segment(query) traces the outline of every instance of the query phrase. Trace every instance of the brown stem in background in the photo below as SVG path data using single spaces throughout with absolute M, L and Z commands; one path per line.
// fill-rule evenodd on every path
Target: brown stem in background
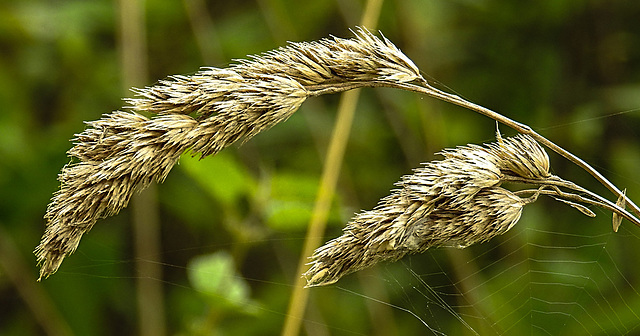
M 43 287 L 39 284 L 34 283 L 33 279 L 33 275 L 21 256 L 20 251 L 12 239 L 12 235 L 4 229 L 4 223 L 0 223 L 0 269 L 4 269 L 3 276 L 9 280 L 25 303 L 44 332 L 48 335 L 64 336 L 73 335 L 73 332 Z
M 162 268 L 161 263 L 156 262 L 161 250 L 159 213 L 157 201 L 157 188 L 154 184 L 132 197 L 132 218 L 134 234 L 134 242 L 136 258 L 136 278 L 139 330 L 141 336 L 162 336 L 166 334 L 162 282 Z M 145 84 L 147 80 L 147 63 L 144 1 L 128 0 L 121 0 L 119 4 L 120 14 L 120 28 L 123 86 L 126 90 L 131 87 Z
M 207 6 L 204 0 L 183 0 L 184 5 L 197 45 L 205 64 L 215 64 L 221 62 L 221 60 L 225 59 L 220 41 L 216 33 L 212 18 L 209 14 Z

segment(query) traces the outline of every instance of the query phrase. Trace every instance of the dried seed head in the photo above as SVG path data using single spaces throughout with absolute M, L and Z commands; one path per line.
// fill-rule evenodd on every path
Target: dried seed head
M 486 149 L 479 146 L 470 145 L 453 149 L 446 149 L 439 153 L 444 156 L 445 160 L 427 163 L 422 167 L 415 170 L 414 174 L 403 177 L 401 182 L 395 184 L 408 191 L 407 196 L 415 200 L 429 199 L 435 196 L 441 196 L 449 198 L 457 205 L 469 201 L 480 189 L 499 185 L 501 172 L 494 159 Z
M 444 160 L 427 163 L 396 184 L 399 188 L 390 195 L 382 199 L 373 210 L 359 213 L 345 227 L 343 235 L 328 242 L 316 250 L 312 256 L 309 270 L 303 274 L 307 281 L 307 287 L 331 284 L 339 280 L 342 276 L 371 266 L 382 261 L 393 261 L 411 253 L 419 253 L 435 246 L 453 246 L 463 248 L 470 245 L 487 241 L 510 230 L 519 220 L 524 206 L 535 201 L 540 194 L 546 194 L 577 209 L 591 218 L 596 214 L 579 202 L 600 206 L 614 211 L 613 223 L 615 232 L 623 216 L 633 219 L 624 209 L 624 193 L 619 197 L 618 202 L 614 205 L 583 188 L 549 173 L 549 157 L 540 145 L 530 136 L 521 134 L 504 139 L 498 134 L 496 142 L 481 146 L 473 145 L 442 150 Z M 510 191 L 500 186 L 503 182 L 514 181 L 539 185 L 537 190 Z M 561 191 L 559 186 L 583 193 L 588 197 Z M 533 194 L 525 199 L 517 195 L 523 193 Z
M 289 80 L 280 81 L 276 79 L 272 82 L 251 83 L 239 85 L 240 92 L 229 92 L 230 100 L 214 102 L 210 107 L 215 113 L 199 121 L 188 115 L 178 114 L 164 114 L 151 119 L 133 112 L 117 111 L 89 124 L 90 128 L 77 135 L 75 145 L 67 154 L 80 160 L 64 167 L 59 177 L 61 187 L 51 200 L 46 212 L 47 228 L 40 243 L 35 252 L 41 266 L 41 277 L 55 272 L 66 255 L 74 252 L 81 238 L 99 219 L 114 215 L 127 205 L 133 192 L 145 188 L 152 182 L 162 182 L 183 153 L 189 149 L 204 156 L 214 154 L 239 139 L 247 139 L 287 118 L 296 111 L 305 98 L 304 91 L 299 85 L 277 86 L 285 82 L 296 83 Z
M 537 194 L 529 198 L 522 198 L 499 186 L 505 170 L 525 177 L 548 174 L 548 157 L 532 138 L 524 136 L 517 136 L 482 146 L 470 145 L 441 151 L 444 160 L 427 163 L 397 183 L 398 189 L 384 199 L 371 211 L 365 211 L 355 216 L 346 226 L 343 235 L 330 241 L 316 250 L 311 258 L 310 269 L 303 275 L 307 280 L 307 286 L 318 286 L 334 283 L 345 275 L 373 265 L 381 261 L 394 261 L 409 253 L 420 253 L 434 246 L 447 246 L 464 247 L 489 240 L 510 230 L 519 219 L 524 206 L 537 198 Z
M 154 86 L 141 89 L 132 89 L 139 98 L 125 100 L 131 105 L 127 108 L 139 111 L 144 111 L 156 114 L 170 114 L 174 113 L 187 114 L 194 113 L 197 119 L 204 119 L 220 113 L 230 113 L 229 109 L 236 113 L 248 109 L 255 113 L 276 107 L 293 106 L 299 106 L 308 96 L 306 89 L 297 81 L 283 76 L 260 74 L 244 74 L 230 69 L 204 68 L 192 76 L 172 76 Z
M 369 82 L 373 81 L 408 82 L 422 78 L 416 65 L 390 41 L 384 37 L 380 39 L 365 28 L 358 28 L 354 33 L 357 37 L 353 39 L 346 39 L 335 37 L 323 39 L 319 41 L 291 43 L 287 46 L 256 56 L 252 56 L 250 61 L 241 60 L 239 64 L 231 67 L 236 71 L 243 73 L 252 73 L 275 74 L 293 79 L 305 86 L 351 82 Z
M 195 112 L 207 116 L 217 111 L 214 105 L 218 102 L 239 99 L 243 84 L 250 83 L 262 84 L 274 82 L 282 85 L 271 85 L 260 92 L 260 96 L 273 89 L 292 87 L 307 89 L 322 86 L 340 91 L 340 85 L 350 83 L 368 86 L 375 82 L 403 83 L 422 78 L 416 65 L 390 41 L 384 37 L 380 39 L 364 28 L 360 28 L 355 32 L 356 38 L 348 39 L 334 37 L 311 42 L 294 42 L 287 46 L 258 55 L 250 56 L 251 60 L 242 60 L 226 69 L 207 67 L 191 76 L 172 76 L 154 86 L 141 89 L 133 89 L 138 98 L 127 100 L 133 109 L 155 113 L 190 113 Z M 279 92 L 299 98 L 300 93 Z
M 202 157 L 214 154 L 238 140 L 244 141 L 291 116 L 310 95 L 342 91 L 359 86 L 371 86 L 376 82 L 401 83 L 421 78 L 417 67 L 386 38 L 378 38 L 362 27 L 353 39 L 332 38 L 314 42 L 292 43 L 286 47 L 263 54 L 224 69 L 204 68 L 192 76 L 172 76 L 153 86 L 135 90 L 136 98 L 127 100 L 129 112 L 116 111 L 88 124 L 88 128 L 76 136 L 74 146 L 67 152 L 74 160 L 64 167 L 59 176 L 61 187 L 54 195 L 47 209 L 45 233 L 35 251 L 41 270 L 41 278 L 54 273 L 67 255 L 74 252 L 83 234 L 90 230 L 98 219 L 116 214 L 127 205 L 133 192 L 145 188 L 153 181 L 161 182 L 187 149 Z M 135 112 L 152 113 L 151 118 Z

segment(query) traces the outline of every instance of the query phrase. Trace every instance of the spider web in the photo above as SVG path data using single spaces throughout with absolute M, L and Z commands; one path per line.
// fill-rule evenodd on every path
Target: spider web
M 599 215 L 594 220 L 565 205 L 542 197 L 536 203 L 526 206 L 518 224 L 506 234 L 488 242 L 462 249 L 444 247 L 431 249 L 423 254 L 408 256 L 398 262 L 382 264 L 347 276 L 334 285 L 309 289 L 312 299 L 325 295 L 339 301 L 341 296 L 356 298 L 365 304 L 361 310 L 354 310 L 354 314 L 363 314 L 374 305 L 391 310 L 399 333 L 445 335 L 559 335 L 635 334 L 640 332 L 640 293 L 635 263 L 639 256 L 640 229 L 624 220 L 617 233 L 611 230 L 611 213 L 592 208 Z M 332 334 L 364 334 L 346 322 L 329 318 L 323 311 L 304 317 L 304 323 L 314 328 L 325 329 Z M 256 304 L 254 308 L 279 321 L 286 317 L 286 309 Z M 289 282 L 278 283 L 238 275 L 244 281 L 290 291 Z M 189 270 L 188 266 L 181 263 L 162 263 L 164 267 Z M 169 280 L 168 285 L 195 292 L 191 286 Z M 370 290 L 366 284 L 374 282 L 382 286 L 382 293 Z M 640 185 L 635 179 L 626 179 L 625 184 L 633 190 Z M 165 256 L 182 253 L 194 247 L 165 251 Z M 302 236 L 294 238 L 287 234 L 285 239 L 302 240 Z M 371 329 L 375 331 L 377 321 L 371 320 Z M 211 249 L 226 248 L 230 246 L 207 246 Z M 134 260 L 123 261 L 132 265 Z
M 309 289 L 312 297 L 327 295 L 333 300 L 341 300 L 341 296 L 358 299 L 367 306 L 380 306 L 391 310 L 399 331 L 422 335 L 565 335 L 637 334 L 640 330 L 640 293 L 634 267 L 640 235 L 638 228 L 625 221 L 616 233 L 611 230 L 610 214 L 599 212 L 597 220 L 589 218 L 568 207 L 551 202 L 540 202 L 526 208 L 519 223 L 506 234 L 486 243 L 462 249 L 445 247 L 432 249 L 422 254 L 408 256 L 395 263 L 379 264 L 370 269 L 346 276 L 334 285 Z M 316 315 L 304 316 L 303 322 L 312 328 L 325 329 L 331 334 L 362 335 L 362 331 L 353 329 L 349 323 L 328 318 L 320 318 Z M 266 315 L 279 320 L 286 317 L 286 310 L 256 304 L 257 309 Z M 278 288 L 291 286 L 287 283 L 272 283 L 259 279 L 237 276 L 245 281 Z M 382 292 L 368 290 L 366 284 L 374 282 L 383 286 Z M 167 281 L 168 285 L 191 291 L 196 290 L 188 285 Z M 187 265 L 161 263 L 167 267 L 189 270 Z M 550 214 L 559 219 L 545 223 Z M 354 314 L 366 314 L 364 309 L 354 310 Z M 372 331 L 377 327 L 372 320 Z M 123 261 L 133 265 L 133 260 Z M 80 272 L 86 277 L 91 273 Z
M 525 219 L 528 213 L 526 208 L 522 222 L 499 242 L 490 246 L 477 246 L 462 250 L 443 248 L 405 259 L 400 269 L 384 266 L 383 278 L 388 290 L 401 298 L 398 302 L 384 302 L 394 308 L 408 312 L 423 329 L 437 335 L 465 334 L 498 335 L 538 334 L 545 335 L 570 334 L 634 334 L 640 330 L 640 294 L 636 288 L 637 281 L 625 267 L 630 267 L 626 252 L 640 241 L 636 226 L 628 225 L 614 234 L 609 226 L 586 233 L 583 226 L 603 224 L 599 221 L 582 220 L 566 226 L 557 225 L 551 230 L 533 227 L 535 218 Z M 408 275 L 408 281 L 397 273 Z M 363 294 L 369 301 L 375 298 Z
M 388 292 L 381 296 L 338 283 L 337 287 L 350 295 L 358 295 L 373 303 L 388 306 L 407 319 L 402 319 L 403 327 L 412 322 L 416 334 L 453 335 L 556 335 L 560 334 L 581 335 L 619 334 L 640 334 L 640 287 L 635 263 L 639 257 L 640 229 L 625 220 L 617 233 L 612 231 L 611 213 L 594 208 L 598 218 L 589 218 L 571 208 L 545 197 L 526 207 L 518 224 L 506 234 L 487 243 L 469 247 L 465 249 L 443 248 L 432 249 L 423 254 L 406 257 L 396 264 L 377 265 L 377 273 L 368 273 L 362 281 L 381 281 Z M 640 162 L 636 157 L 622 156 L 613 164 L 637 167 Z M 640 186 L 635 176 L 614 176 L 624 182 L 618 184 L 634 188 Z M 634 109 L 599 117 L 606 118 L 638 110 Z M 592 119 L 582 119 L 574 123 L 581 123 Z M 546 129 L 568 126 L 558 125 Z

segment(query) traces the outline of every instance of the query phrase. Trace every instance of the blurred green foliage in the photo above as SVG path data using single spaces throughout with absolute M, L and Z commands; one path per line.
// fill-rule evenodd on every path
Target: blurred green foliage
M 194 290 L 198 291 L 207 297 L 207 302 L 212 309 L 236 309 L 243 312 L 248 312 L 255 311 L 255 303 L 250 303 L 250 292 L 247 284 L 236 272 L 235 265 L 232 256 L 224 251 L 220 251 L 212 254 L 198 256 L 191 260 L 189 264 L 188 271 L 190 281 L 193 285 Z
M 28 0 L 0 3 L 0 221 L 3 251 L 12 248 L 17 253 L 0 255 L 0 335 L 37 335 L 66 326 L 76 335 L 137 334 L 135 267 L 128 211 L 99 222 L 53 277 L 32 286 L 38 274 L 32 251 L 43 232 L 45 207 L 58 186 L 56 175 L 68 159 L 69 139 L 84 128 L 83 121 L 93 120 L 123 105 L 116 1 L 60 1 Z M 379 26 L 437 85 L 534 127 L 542 134 L 591 163 L 621 187 L 627 187 L 629 198 L 640 201 L 640 28 L 640 2 L 600 0 L 515 2 L 499 1 L 385 0 Z M 640 304 L 638 291 L 640 230 L 623 221 L 620 233 L 611 235 L 610 214 L 602 212 L 593 220 L 566 206 L 544 199 L 525 210 L 521 221 L 508 235 L 463 251 L 441 249 L 345 277 L 337 286 L 313 289 L 304 329 L 307 334 L 426 334 L 429 329 L 410 312 L 445 334 L 469 333 L 459 318 L 439 307 L 441 297 L 481 334 L 563 333 L 567 334 L 638 333 Z M 209 333 L 232 335 L 274 335 L 282 328 L 296 265 L 315 197 L 339 97 L 311 98 L 289 121 L 204 161 L 185 155 L 158 191 L 161 209 L 163 280 L 168 329 L 171 334 Z M 204 10 L 189 16 L 190 1 L 146 0 L 149 79 L 195 72 L 199 66 L 224 66 L 235 59 L 273 49 L 291 40 L 313 40 L 332 35 L 347 37 L 361 15 L 363 0 L 319 1 L 268 0 L 256 1 L 206 1 Z M 393 187 L 394 182 L 444 147 L 492 140 L 495 122 L 438 101 L 387 89 L 363 90 L 325 240 L 335 237 L 354 212 L 370 208 Z M 581 170 L 552 154 L 552 164 L 555 174 L 609 195 Z M 562 311 L 551 303 L 563 299 L 576 304 L 568 313 L 545 317 L 545 311 Z M 50 314 L 42 321 L 25 301 L 25 292 Z M 480 297 L 452 295 L 474 281 Z M 393 309 L 370 298 L 407 309 Z

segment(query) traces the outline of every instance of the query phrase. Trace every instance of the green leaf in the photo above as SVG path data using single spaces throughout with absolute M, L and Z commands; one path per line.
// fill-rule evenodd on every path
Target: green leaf
M 226 206 L 230 206 L 239 202 L 243 197 L 247 197 L 252 195 L 256 189 L 256 181 L 232 155 L 223 152 L 218 154 L 214 157 L 210 157 L 200 160 L 188 154 L 183 155 L 180 162 L 180 167 L 206 190 L 210 195 L 219 200 Z
M 288 173 L 281 173 L 273 176 L 270 182 L 270 197 L 268 202 L 266 215 L 267 223 L 270 227 L 279 230 L 287 230 L 303 228 L 307 225 L 310 219 L 313 209 L 319 181 L 315 178 L 298 174 Z
M 255 312 L 256 305 L 250 298 L 250 288 L 240 275 L 235 271 L 235 264 L 232 257 L 225 250 L 211 254 L 198 256 L 190 261 L 188 269 L 188 275 L 191 283 L 195 290 L 202 294 L 208 304 L 219 309 L 228 310 L 237 310 L 248 313 Z

